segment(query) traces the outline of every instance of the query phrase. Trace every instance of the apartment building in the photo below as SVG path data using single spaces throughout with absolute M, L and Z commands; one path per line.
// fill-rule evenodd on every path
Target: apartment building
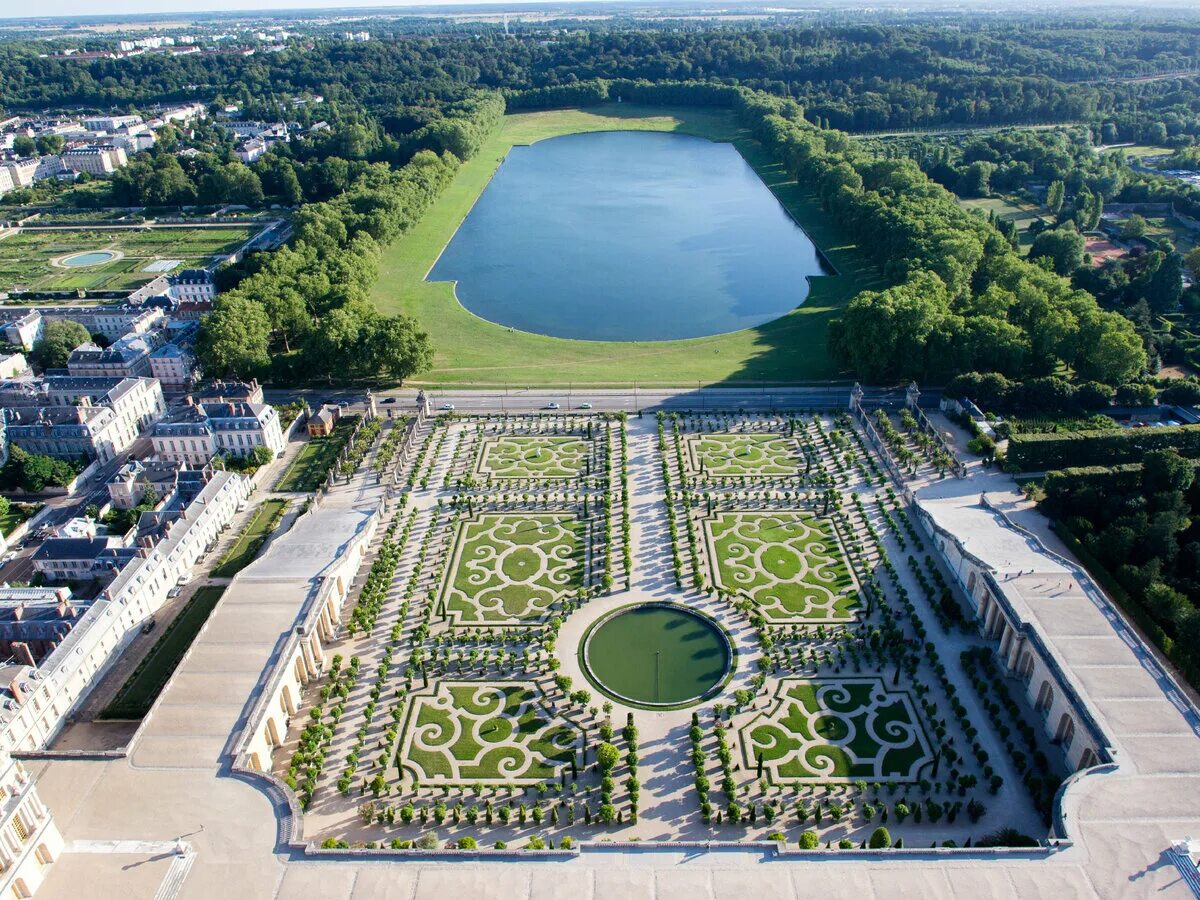
M 186 269 L 168 276 L 168 295 L 170 299 L 181 303 L 213 302 L 217 293 L 212 273 L 203 269 Z
M 277 412 L 272 405 L 233 400 L 214 400 L 197 403 L 190 396 L 188 404 L 172 413 L 156 424 L 151 438 L 156 458 L 196 465 L 204 465 L 215 455 L 244 457 L 257 447 L 264 446 L 275 456 L 284 450 L 284 440 Z
M 194 384 L 198 371 L 195 356 L 188 350 L 172 342 L 157 349 L 150 355 L 151 376 L 160 382 L 164 395 L 175 397 L 186 393 Z
M 18 346 L 27 351 L 32 350 L 34 345 L 42 336 L 44 329 L 44 318 L 36 311 L 4 310 L 0 315 L 5 341 L 14 346 Z
M 102 379 L 66 377 L 46 379 L 41 386 L 11 381 L 0 387 L 0 401 L 4 407 L 5 427 L 8 441 L 28 452 L 69 459 L 88 458 L 108 462 L 127 450 L 165 411 L 165 403 L 159 382 L 150 378 Z
M 104 377 L 142 377 L 151 375 L 150 355 L 159 343 L 151 335 L 130 334 L 121 338 L 104 349 L 91 342 L 80 345 L 69 355 L 67 366 L 69 373 L 73 376 Z
M 84 172 L 94 176 L 105 176 L 125 166 L 128 162 L 125 150 L 121 147 L 110 144 L 93 144 L 64 150 L 61 156 L 63 164 L 73 172 L 80 173 Z

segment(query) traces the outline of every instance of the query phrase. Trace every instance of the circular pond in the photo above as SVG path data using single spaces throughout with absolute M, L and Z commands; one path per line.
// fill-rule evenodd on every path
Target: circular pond
M 635 705 L 653 707 L 673 707 L 701 701 L 716 692 L 727 681 L 732 669 L 733 651 L 729 637 L 716 622 L 696 612 L 674 604 L 649 603 L 619 609 L 594 623 L 585 634 L 580 653 L 584 671 L 600 690 L 616 699 Z
M 77 254 L 65 257 L 60 261 L 63 266 L 74 267 L 81 267 L 92 266 L 108 262 L 116 258 L 116 252 L 103 250 L 101 251 L 91 251 Z

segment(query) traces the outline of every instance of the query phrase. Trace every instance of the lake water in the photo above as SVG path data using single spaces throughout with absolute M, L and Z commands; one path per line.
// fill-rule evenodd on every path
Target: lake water
M 823 274 L 817 250 L 733 146 L 686 135 L 646 132 L 606 132 L 565 136 L 513 148 L 427 277 L 433 281 L 457 281 L 457 297 L 468 310 L 490 321 L 525 331 L 567 338 L 626 341 L 699 337 L 756 326 L 784 315 L 805 301 L 809 277 Z

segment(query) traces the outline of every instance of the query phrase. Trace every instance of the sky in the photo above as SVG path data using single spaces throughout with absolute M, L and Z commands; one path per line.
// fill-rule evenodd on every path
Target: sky
M 58 16 L 83 16 L 191 12 L 219 12 L 256 10 L 286 10 L 320 8 L 369 7 L 392 8 L 417 5 L 424 6 L 459 5 L 493 2 L 500 3 L 506 0 L 415 0 L 409 3 L 381 3 L 368 0 L 111 0 L 99 6 L 92 0 L 40 0 L 31 6 L 12 0 L 0 0 L 0 18 L 12 18 Z M 521 2 L 537 2 L 537 0 L 521 0 Z

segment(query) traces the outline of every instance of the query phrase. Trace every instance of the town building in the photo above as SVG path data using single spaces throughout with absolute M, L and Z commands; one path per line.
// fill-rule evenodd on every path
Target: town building
M 206 302 L 211 303 L 215 299 L 217 292 L 212 273 L 204 269 L 186 269 L 168 276 L 168 296 L 181 304 L 188 303 Z
M 119 129 L 126 128 L 131 125 L 138 125 L 144 123 L 141 115 L 125 115 L 123 116 L 104 116 L 83 118 L 80 123 L 84 129 L 97 132 L 114 132 Z
M 12 379 L 30 375 L 32 371 L 23 353 L 12 353 L 0 355 L 0 379 Z
M 171 397 L 176 397 L 187 393 L 195 382 L 198 372 L 195 356 L 187 349 L 171 341 L 152 352 L 150 356 L 151 375 L 160 382 L 164 394 Z
M 128 546 L 121 536 L 105 534 L 92 537 L 51 537 L 46 539 L 33 555 L 32 562 L 35 570 L 49 582 L 86 581 L 118 570 L 124 556 L 117 551 Z
M 124 148 L 111 144 L 93 144 L 69 149 L 62 152 L 62 162 L 72 171 L 78 173 L 87 173 L 94 176 L 106 176 L 127 164 L 127 158 Z
M 278 415 L 274 407 L 268 404 L 218 399 L 199 403 L 190 398 L 187 405 L 172 412 L 155 426 L 151 438 L 156 458 L 203 466 L 216 455 L 244 457 L 257 447 L 266 447 L 274 457 L 284 450 L 284 441 Z
M 37 182 L 49 178 L 67 174 L 71 171 L 59 155 L 46 155 L 39 157 L 0 161 L 0 166 L 8 172 L 13 189 L 28 187 Z
M 239 146 L 235 152 L 238 157 L 243 163 L 248 164 L 252 163 L 263 155 L 268 150 L 265 142 L 259 138 L 254 138 L 246 141 Z
M 25 312 L 13 310 L 4 310 L 0 315 L 0 321 L 3 325 L 4 338 L 9 344 L 21 348 L 26 351 L 32 350 L 34 345 L 42 336 L 44 329 L 44 319 L 38 312 Z
M 162 309 L 123 304 L 121 305 L 16 307 L 4 309 L 3 316 L 40 316 L 43 322 L 58 321 L 73 321 L 87 329 L 89 334 L 102 336 L 109 341 L 116 341 L 129 334 L 147 334 L 166 325 L 166 316 Z M 41 329 L 35 327 L 36 335 L 40 337 Z
M 0 403 L 3 407 L 7 440 L 27 452 L 69 459 L 88 458 L 108 462 L 127 450 L 166 410 L 161 387 L 156 380 L 148 378 L 111 379 L 107 378 L 52 377 L 37 385 L 31 382 L 10 382 L 0 385 Z
M 68 356 L 67 369 L 72 376 L 101 377 L 141 377 L 151 375 L 150 356 L 158 343 L 149 335 L 130 334 L 121 338 L 105 349 L 91 342 L 80 345 Z
M 164 460 L 140 460 L 132 459 L 121 467 L 106 485 L 112 506 L 118 509 L 133 509 L 149 495 L 159 498 L 167 496 L 175 490 L 180 472 L 187 468 L 185 464 Z
M 200 557 L 214 545 L 220 534 L 230 523 L 253 489 L 250 478 L 209 468 L 182 473 L 175 495 L 166 499 L 157 512 L 144 514 L 129 559 L 82 616 L 61 644 L 35 669 L 21 666 L 10 687 L 8 700 L 0 704 L 0 747 L 23 751 L 45 746 L 59 731 L 85 693 L 108 668 L 130 635 L 161 607 L 171 589 L 190 574 Z
M 70 587 L 38 587 L 16 588 L 0 584 L 0 658 L 11 659 L 33 666 L 51 652 L 69 633 L 85 608 L 73 603 Z
M 316 413 L 310 416 L 307 426 L 310 436 L 317 437 L 326 436 L 330 434 L 340 417 L 340 408 L 333 405 L 323 405 Z

